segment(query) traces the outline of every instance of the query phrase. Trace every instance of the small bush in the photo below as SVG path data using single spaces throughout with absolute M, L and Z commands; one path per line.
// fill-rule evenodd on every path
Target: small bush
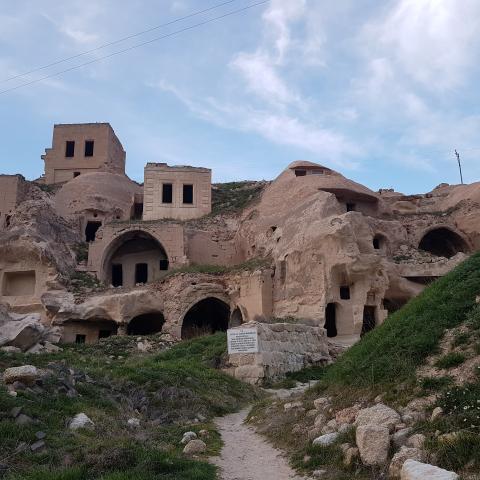
M 463 332 L 457 334 L 454 339 L 453 344 L 455 346 L 465 345 L 465 344 L 469 343 L 471 337 L 469 333 L 465 332 Z
M 476 472 L 480 466 L 480 436 L 469 433 L 460 433 L 454 440 L 447 442 L 443 442 L 439 441 L 434 445 L 432 449 L 435 453 L 439 466 L 448 470 L 458 471 L 466 467 Z
M 457 352 L 452 352 L 445 355 L 439 359 L 435 362 L 435 366 L 442 369 L 447 369 L 454 368 L 462 364 L 466 359 L 465 355 Z
M 423 390 L 432 391 L 438 391 L 452 384 L 453 379 L 449 376 L 444 376 L 440 377 L 425 377 L 420 380 L 420 385 Z

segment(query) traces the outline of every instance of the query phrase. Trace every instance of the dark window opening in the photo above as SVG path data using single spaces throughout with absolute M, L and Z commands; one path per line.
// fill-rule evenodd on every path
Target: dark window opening
M 8 227 L 10 226 L 11 222 L 11 215 L 6 215 L 5 218 L 5 226 Z
M 138 263 L 140 264 L 136 264 L 135 271 L 135 283 L 147 283 L 148 281 L 148 264 L 144 263 Z
M 88 141 L 88 139 L 85 143 L 85 157 L 92 157 L 94 153 L 94 141 Z
M 167 183 L 162 185 L 162 203 L 167 204 L 171 204 L 173 201 L 173 185 L 169 183 Z
M 111 336 L 113 332 L 110 330 L 99 330 L 99 334 L 98 339 L 107 338 Z
M 101 227 L 102 223 L 101 222 L 93 221 L 88 221 L 87 224 L 85 231 L 85 238 L 86 242 L 91 242 L 95 241 L 96 237 L 97 230 Z
M 86 342 L 86 335 L 80 334 L 76 334 L 75 341 L 75 343 L 80 344 L 85 344 Z
M 239 307 L 237 307 L 232 313 L 230 319 L 229 328 L 237 327 L 243 324 L 243 316 L 241 311 Z
M 114 287 L 118 287 L 123 286 L 123 268 L 122 264 L 113 264 L 112 267 L 112 284 Z
M 345 300 L 349 300 L 350 298 L 350 287 L 348 286 L 341 286 L 340 289 L 340 299 Z
M 376 236 L 373 240 L 373 245 L 374 249 L 379 250 L 381 248 L 380 245 L 380 239 L 377 237 Z
M 430 253 L 435 256 L 450 258 L 461 252 L 468 252 L 468 247 L 460 235 L 446 228 L 441 227 L 430 231 L 423 237 L 419 245 L 419 249 Z
M 372 306 L 365 306 L 364 308 L 363 319 L 362 329 L 361 333 L 361 337 L 362 337 L 367 333 L 374 329 L 376 325 L 376 307 Z
M 185 184 L 187 185 L 183 185 L 183 204 L 193 204 L 193 185 L 189 185 Z
M 70 157 L 68 158 L 74 157 L 75 149 L 75 141 L 67 141 L 66 144 L 65 157 Z
M 325 322 L 324 327 L 327 332 L 327 337 L 331 338 L 337 336 L 336 317 L 336 303 L 330 303 L 326 305 L 325 318 Z
M 160 262 L 159 266 L 161 271 L 165 271 L 168 270 L 169 266 L 169 260 L 167 259 L 161 259 Z
M 164 315 L 160 312 L 153 313 L 143 314 L 133 318 L 129 323 L 127 329 L 127 335 L 149 335 L 161 332 L 163 326 L 165 322 Z
M 80 177 L 81 172 L 74 172 L 73 175 L 74 178 L 78 177 L 79 175 Z
M 306 176 L 306 170 L 295 170 L 295 176 L 297 177 Z
M 230 315 L 230 308 L 226 303 L 216 298 L 211 297 L 203 300 L 194 305 L 186 314 L 183 321 L 181 335 L 182 340 L 205 335 L 212 334 L 218 331 L 226 331 L 228 327 Z
M 354 203 L 346 203 L 346 211 L 348 212 L 355 211 L 356 209 L 356 204 Z
M 134 210 L 133 219 L 136 220 L 141 220 L 143 217 L 143 203 L 135 203 L 134 206 Z

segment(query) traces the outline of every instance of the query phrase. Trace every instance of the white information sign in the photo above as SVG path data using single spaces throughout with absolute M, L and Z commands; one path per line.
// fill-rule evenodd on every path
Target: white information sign
M 256 328 L 236 328 L 234 329 L 230 329 L 227 331 L 228 347 L 228 354 L 243 353 L 258 353 L 258 334 Z

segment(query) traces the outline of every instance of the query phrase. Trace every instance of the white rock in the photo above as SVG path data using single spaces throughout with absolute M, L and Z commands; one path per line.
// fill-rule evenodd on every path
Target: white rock
M 205 452 L 207 447 L 205 443 L 201 440 L 197 439 L 193 440 L 192 440 L 186 444 L 183 450 L 183 453 L 187 455 L 193 455 Z
M 384 465 L 387 461 L 390 442 L 389 429 L 385 426 L 368 424 L 359 426 L 356 431 L 356 441 L 360 454 L 361 459 L 364 464 L 369 466 L 378 465 Z
M 3 376 L 5 384 L 10 384 L 18 381 L 30 385 L 34 383 L 40 376 L 38 371 L 36 367 L 31 365 L 23 365 L 23 366 L 7 368 L 4 372 Z
M 137 418 L 130 418 L 129 420 L 128 418 L 127 424 L 128 426 L 136 428 L 140 427 L 140 420 Z
M 334 432 L 335 433 L 330 433 L 320 436 L 313 440 L 312 444 L 317 446 L 318 445 L 327 446 L 335 442 L 339 435 L 338 433 Z
M 431 419 L 430 419 L 432 422 L 438 418 L 443 415 L 443 409 L 440 407 L 436 407 L 432 412 Z
M 80 413 L 76 415 L 75 415 L 69 424 L 69 428 L 72 430 L 76 430 L 84 428 L 87 429 L 93 429 L 95 425 L 94 424 L 92 420 L 84 413 Z
M 391 461 L 389 469 L 389 473 L 390 477 L 399 477 L 404 463 L 408 460 L 413 460 L 422 461 L 424 456 L 422 451 L 416 448 L 410 448 L 403 446 L 393 457 Z
M 303 406 L 302 402 L 298 401 L 294 402 L 289 402 L 284 404 L 284 410 L 287 411 L 298 408 L 302 408 Z
M 456 480 L 460 478 L 456 473 L 445 470 L 432 465 L 423 463 L 413 460 L 407 460 L 403 465 L 401 472 L 401 480 Z
M 327 471 L 326 470 L 322 470 L 318 469 L 320 470 L 314 470 L 312 474 L 313 478 L 323 478 L 327 473 Z
M 185 432 L 181 441 L 179 442 L 182 444 L 186 444 L 191 441 L 197 438 L 197 434 L 195 432 L 191 431 L 187 432 Z
M 383 404 L 377 404 L 375 406 L 361 410 L 358 413 L 355 422 L 355 426 L 371 425 L 384 426 L 391 432 L 395 431 L 395 426 L 401 422 L 401 417 L 396 411 Z

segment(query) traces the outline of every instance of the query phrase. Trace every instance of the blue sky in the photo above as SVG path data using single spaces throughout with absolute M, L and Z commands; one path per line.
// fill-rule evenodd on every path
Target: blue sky
M 22 173 L 28 178 L 37 178 L 44 168 L 40 156 L 50 144 L 53 123 L 110 122 L 127 150 L 127 174 L 142 182 L 144 163 L 151 161 L 212 167 L 215 181 L 246 179 L 272 179 L 293 160 L 302 159 L 324 164 L 373 189 L 392 188 L 407 193 L 429 191 L 441 182 L 458 183 L 459 179 L 453 150 L 458 148 L 464 163 L 464 175 L 467 182 L 480 181 L 480 119 L 479 104 L 480 2 L 476 0 L 273 0 L 269 3 L 130 52 L 0 96 L 0 172 Z M 0 80 L 217 4 L 223 0 L 63 0 L 20 0 L 4 2 L 0 10 Z M 238 0 L 221 8 L 56 67 L 0 85 L 3 90 L 250 4 L 256 0 Z

